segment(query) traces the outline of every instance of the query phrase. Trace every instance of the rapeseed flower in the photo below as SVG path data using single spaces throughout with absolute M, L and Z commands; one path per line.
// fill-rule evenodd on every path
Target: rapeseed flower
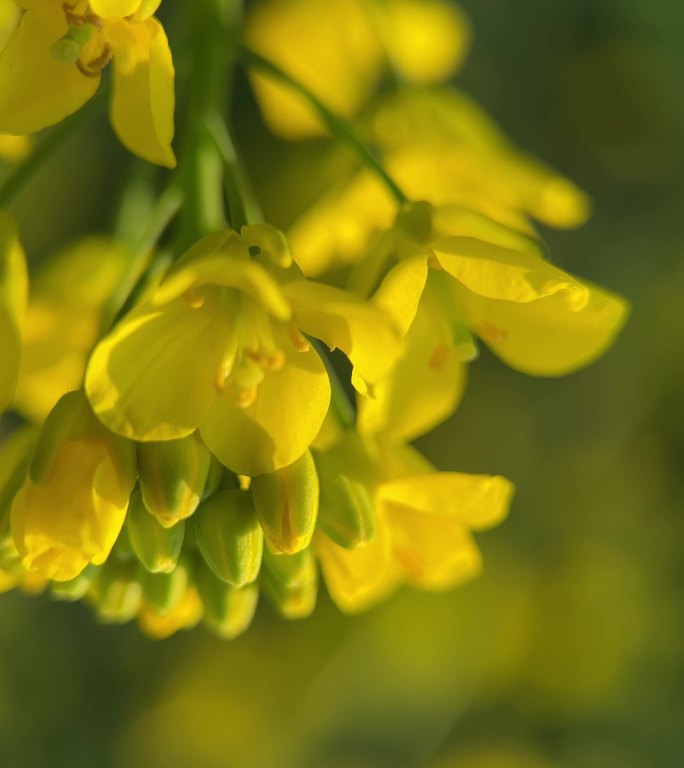
M 327 586 L 333 600 L 344 611 L 353 612 L 364 609 L 386 597 L 402 583 L 429 590 L 443 590 L 475 576 L 481 568 L 481 556 L 470 532 L 495 526 L 506 516 L 513 489 L 509 481 L 499 476 L 473 475 L 451 472 L 439 472 L 412 447 L 382 437 L 366 438 L 349 431 L 339 443 L 327 451 L 338 461 L 343 475 L 365 488 L 372 505 L 373 524 L 369 535 L 369 525 L 363 524 L 360 539 L 342 538 L 329 528 L 317 532 L 316 551 Z
M 97 416 L 117 434 L 140 441 L 162 441 L 185 437 L 198 428 L 207 447 L 226 466 L 238 474 L 253 476 L 291 464 L 305 451 L 319 431 L 330 402 L 330 381 L 321 358 L 304 333 L 344 351 L 354 367 L 353 380 L 362 391 L 384 377 L 398 356 L 400 340 L 384 311 L 345 291 L 304 280 L 291 259 L 284 237 L 270 226 L 243 227 L 241 236 L 229 229 L 202 239 L 170 269 L 164 280 L 97 345 L 87 367 L 85 389 Z
M 245 24 L 245 41 L 299 81 L 336 114 L 352 119 L 374 94 L 385 71 L 391 67 L 402 79 L 416 83 L 432 83 L 447 80 L 459 67 L 469 43 L 469 28 L 460 11 L 452 4 L 443 0 L 385 0 L 381 4 L 370 0 L 330 0 L 323 5 L 315 0 L 261 0 L 251 5 Z M 274 132 L 289 138 L 304 138 L 324 133 L 324 129 L 306 101 L 290 89 L 255 72 L 251 78 L 264 117 Z
M 57 581 L 67 581 L 79 575 L 89 563 L 100 564 L 106 560 L 123 526 L 130 496 L 135 480 L 135 452 L 132 444 L 107 431 L 94 416 L 83 394 L 79 392 L 71 392 L 62 397 L 43 424 L 24 483 L 12 502 L 11 515 L 12 536 L 24 568 Z
M 628 305 L 623 299 L 560 270 L 547 261 L 538 241 L 472 211 L 454 206 L 435 208 L 427 203 L 409 204 L 398 214 L 394 228 L 381 239 L 366 261 L 360 264 L 352 280 L 365 292 L 381 281 L 373 300 L 394 317 L 406 338 L 407 362 L 375 388 L 376 399 L 359 403 L 359 428 L 365 432 L 388 430 L 397 437 L 414 437 L 445 418 L 458 401 L 457 377 L 449 369 L 476 356 L 473 335 L 479 338 L 509 366 L 530 375 L 560 376 L 593 362 L 612 342 L 627 317 Z M 419 385 L 428 370 L 435 390 L 423 396 Z M 447 366 L 448 376 L 438 376 L 443 366 Z M 439 320 L 426 321 L 427 315 Z
M 174 69 L 167 39 L 162 26 L 153 15 L 162 0 L 73 0 L 20 0 L 16 3 L 24 12 L 0 55 L 0 132 L 8 134 L 30 134 L 57 123 L 84 105 L 97 92 L 104 69 L 112 59 L 114 63 L 114 85 L 109 119 L 119 139 L 130 151 L 151 162 L 170 167 L 177 163 L 171 146 L 174 130 Z

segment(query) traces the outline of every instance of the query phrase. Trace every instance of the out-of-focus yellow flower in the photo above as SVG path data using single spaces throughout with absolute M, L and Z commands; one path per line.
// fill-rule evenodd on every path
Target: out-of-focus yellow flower
M 12 504 L 11 515 L 12 536 L 25 568 L 57 581 L 65 581 L 76 577 L 89 563 L 102 564 L 107 558 L 123 526 L 129 499 L 135 480 L 135 452 L 132 444 L 108 432 L 93 415 L 82 392 L 71 392 L 62 397 L 50 414 L 42 427 L 25 482 Z
M 350 432 L 332 452 L 344 455 L 365 453 L 368 459 L 360 470 L 356 458 L 357 476 L 370 490 L 375 514 L 375 536 L 353 549 L 342 547 L 322 532 L 317 536 L 317 551 L 327 586 L 332 598 L 342 610 L 352 612 L 366 608 L 384 598 L 404 581 L 421 589 L 438 590 L 449 588 L 477 574 L 482 566 L 480 554 L 471 534 L 471 530 L 482 530 L 498 524 L 506 515 L 513 489 L 509 481 L 499 476 L 483 476 L 438 471 L 412 448 L 383 439 L 369 440 Z
M 100 83 L 101 73 L 110 60 L 114 60 L 114 90 L 111 106 L 111 123 L 122 143 L 130 150 L 148 161 L 169 167 L 176 166 L 171 144 L 174 130 L 174 69 L 167 39 L 162 26 L 153 16 L 162 0 L 76 0 L 68 4 L 59 0 L 21 0 L 17 3 L 24 11 L 18 26 L 10 36 L 0 56 L 0 132 L 12 134 L 29 134 L 58 122 L 77 110 L 95 94 Z
M 28 282 L 25 256 L 20 243 L 16 226 L 8 215 L 0 211 L 0 400 L 0 413 L 6 409 L 12 400 L 18 376 L 21 353 L 21 331 L 27 300 Z
M 517 149 L 482 110 L 464 94 L 454 89 L 408 89 L 387 98 L 376 108 L 371 121 L 371 136 L 380 149 L 386 168 L 409 198 L 415 200 L 429 200 L 434 206 L 457 205 L 475 210 L 507 226 L 533 234 L 529 216 L 556 228 L 576 227 L 584 223 L 590 214 L 590 200 L 577 186 L 552 169 Z M 352 264 L 361 259 L 375 233 L 390 226 L 396 211 L 396 203 L 383 182 L 369 170 L 363 169 L 335 187 L 296 221 L 288 235 L 302 268 L 307 275 L 316 276 L 339 264 Z
M 0 134 L 0 158 L 11 161 L 17 161 L 22 159 L 29 153 L 31 146 L 31 141 L 29 137 L 25 136 L 19 136 Z
M 97 340 L 103 307 L 120 279 L 128 255 L 123 247 L 104 237 L 91 237 L 75 244 L 59 253 L 45 265 L 31 281 L 28 307 L 23 325 L 23 346 L 18 386 L 13 404 L 15 408 L 36 422 L 42 421 L 63 394 L 80 386 L 85 368 L 87 356 Z
M 415 83 L 438 82 L 448 78 L 459 66 L 468 47 L 469 31 L 462 14 L 449 2 L 435 0 L 331 0 L 322 4 L 316 0 L 262 0 L 252 5 L 247 18 L 245 33 L 247 43 L 305 86 L 331 110 L 346 118 L 352 118 L 373 94 L 388 63 L 400 77 Z M 252 81 L 265 118 L 275 132 L 289 138 L 303 138 L 325 133 L 307 101 L 286 87 L 259 74 L 252 74 Z
M 345 352 L 354 367 L 354 383 L 361 390 L 383 378 L 398 357 L 400 342 L 389 317 L 380 309 L 345 291 L 303 280 L 292 262 L 284 237 L 270 226 L 243 227 L 241 236 L 229 230 L 201 239 L 170 271 L 162 283 L 95 348 L 86 373 L 86 392 L 99 418 L 116 433 L 141 441 L 181 438 L 199 427 L 204 442 L 223 464 L 238 474 L 253 476 L 291 464 L 305 451 L 318 433 L 329 405 L 330 386 L 323 362 L 303 334 L 309 334 Z
M 138 622 L 142 630 L 148 635 L 156 639 L 162 639 L 170 636 L 181 629 L 188 629 L 194 627 L 200 620 L 203 612 L 202 603 L 195 587 L 190 587 L 185 592 L 180 601 L 167 610 L 161 610 L 143 601 L 138 617 Z

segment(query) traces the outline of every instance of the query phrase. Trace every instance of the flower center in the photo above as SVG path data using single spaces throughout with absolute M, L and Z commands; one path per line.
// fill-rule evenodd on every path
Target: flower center
M 76 65 L 81 73 L 87 77 L 97 77 L 112 58 L 112 52 L 110 44 L 101 38 L 100 32 L 105 28 L 105 22 L 91 11 L 86 3 L 80 2 L 62 4 L 63 9 L 68 28 L 67 33 L 53 44 L 51 51 L 52 57 L 59 62 L 68 65 Z

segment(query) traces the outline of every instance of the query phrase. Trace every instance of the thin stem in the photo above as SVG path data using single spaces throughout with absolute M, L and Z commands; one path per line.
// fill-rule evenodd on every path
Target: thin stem
M 16 197 L 35 175 L 75 131 L 80 126 L 92 117 L 104 100 L 106 88 L 102 87 L 93 99 L 75 114 L 67 118 L 53 128 L 37 145 L 20 164 L 15 167 L 0 187 L 0 208 L 6 208 L 13 202 Z
M 355 152 L 363 165 L 374 172 L 383 182 L 392 194 L 399 205 L 405 204 L 409 199 L 390 175 L 371 149 L 356 133 L 349 123 L 331 111 L 303 84 L 289 75 L 272 62 L 246 46 L 241 45 L 239 49 L 240 58 L 246 67 L 260 71 L 273 79 L 281 82 L 304 97 L 308 101 L 330 133 L 336 138 L 345 143 Z
M 208 125 L 209 129 L 223 160 L 226 191 L 229 207 L 229 215 L 232 228 L 238 232 L 243 224 L 255 223 L 263 221 L 263 213 L 250 183 L 241 164 L 231 135 L 225 123 L 216 116 Z
M 147 273 L 155 273 L 158 267 L 156 258 L 150 263 L 150 257 L 153 249 L 181 208 L 183 201 L 183 192 L 176 185 L 170 185 L 161 195 L 149 214 L 146 226 L 131 247 L 131 254 L 120 280 L 112 294 L 102 316 L 102 330 L 106 331 L 129 309 L 148 277 Z
M 344 429 L 353 429 L 356 421 L 356 410 L 353 403 L 346 390 L 343 383 L 335 369 L 328 350 L 323 343 L 312 337 L 306 336 L 313 345 L 323 362 L 327 372 L 331 387 L 331 408 L 339 423 Z

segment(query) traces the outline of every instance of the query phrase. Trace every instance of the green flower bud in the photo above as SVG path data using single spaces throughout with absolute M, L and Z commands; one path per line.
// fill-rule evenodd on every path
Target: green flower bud
M 252 479 L 251 492 L 268 547 L 275 553 L 292 554 L 303 550 L 310 544 L 315 527 L 319 501 L 319 483 L 315 465 L 310 452 L 306 451 L 296 462 L 271 473 L 257 476 Z
M 330 454 L 316 453 L 315 459 L 320 485 L 320 500 L 318 520 L 319 527 L 337 544 L 347 549 L 353 549 L 372 540 L 375 534 L 375 518 L 372 500 L 366 485 L 351 478 L 341 470 L 339 463 Z
M 190 578 L 188 568 L 184 562 L 180 562 L 171 573 L 153 573 L 140 569 L 138 576 L 142 586 L 144 601 L 159 612 L 166 612 L 174 609 L 183 599 L 187 590 Z
M 262 587 L 274 606 L 283 617 L 290 619 L 307 618 L 313 611 L 317 601 L 318 572 L 314 555 L 310 548 L 292 555 L 281 555 L 265 550 L 260 582 Z
M 138 467 L 140 486 L 144 503 L 148 510 L 157 516 L 163 526 L 169 527 L 193 514 L 197 507 L 204 491 L 211 461 L 211 456 L 198 434 L 194 433 L 187 437 L 176 440 L 142 443 L 138 443 Z
M 76 577 L 68 581 L 59 582 L 55 581 L 51 582 L 50 587 L 50 592 L 55 599 L 67 602 L 75 602 L 85 597 L 89 590 L 98 571 L 96 567 L 89 566 Z
M 214 456 L 210 454 L 210 464 L 206 481 L 202 496 L 203 500 L 218 492 L 225 482 L 225 476 L 226 471 L 224 467 Z M 234 485 L 237 487 L 237 480 Z
M 263 535 L 250 494 L 244 491 L 232 489 L 221 491 L 202 503 L 195 517 L 195 540 L 207 564 L 219 579 L 236 587 L 242 587 L 256 580 L 261 564 L 263 548 Z
M 142 596 L 142 587 L 137 578 L 137 564 L 133 562 L 125 562 L 109 561 L 99 569 L 96 577 L 93 582 L 89 597 L 94 604 L 100 619 L 106 623 L 124 623 L 134 618 L 137 614 L 141 604 Z
M 152 574 L 171 573 L 176 567 L 183 543 L 185 534 L 185 524 L 182 520 L 170 528 L 162 526 L 157 517 L 149 512 L 144 504 L 139 490 L 135 490 L 131 496 L 126 523 L 127 532 L 131 548 L 142 565 Z
M 255 611 L 258 599 L 258 588 L 254 585 L 248 585 L 240 590 L 218 579 L 213 572 L 202 559 L 198 557 L 195 569 L 195 583 L 204 607 L 204 622 L 223 639 L 232 639 L 246 630 L 251 622 Z

